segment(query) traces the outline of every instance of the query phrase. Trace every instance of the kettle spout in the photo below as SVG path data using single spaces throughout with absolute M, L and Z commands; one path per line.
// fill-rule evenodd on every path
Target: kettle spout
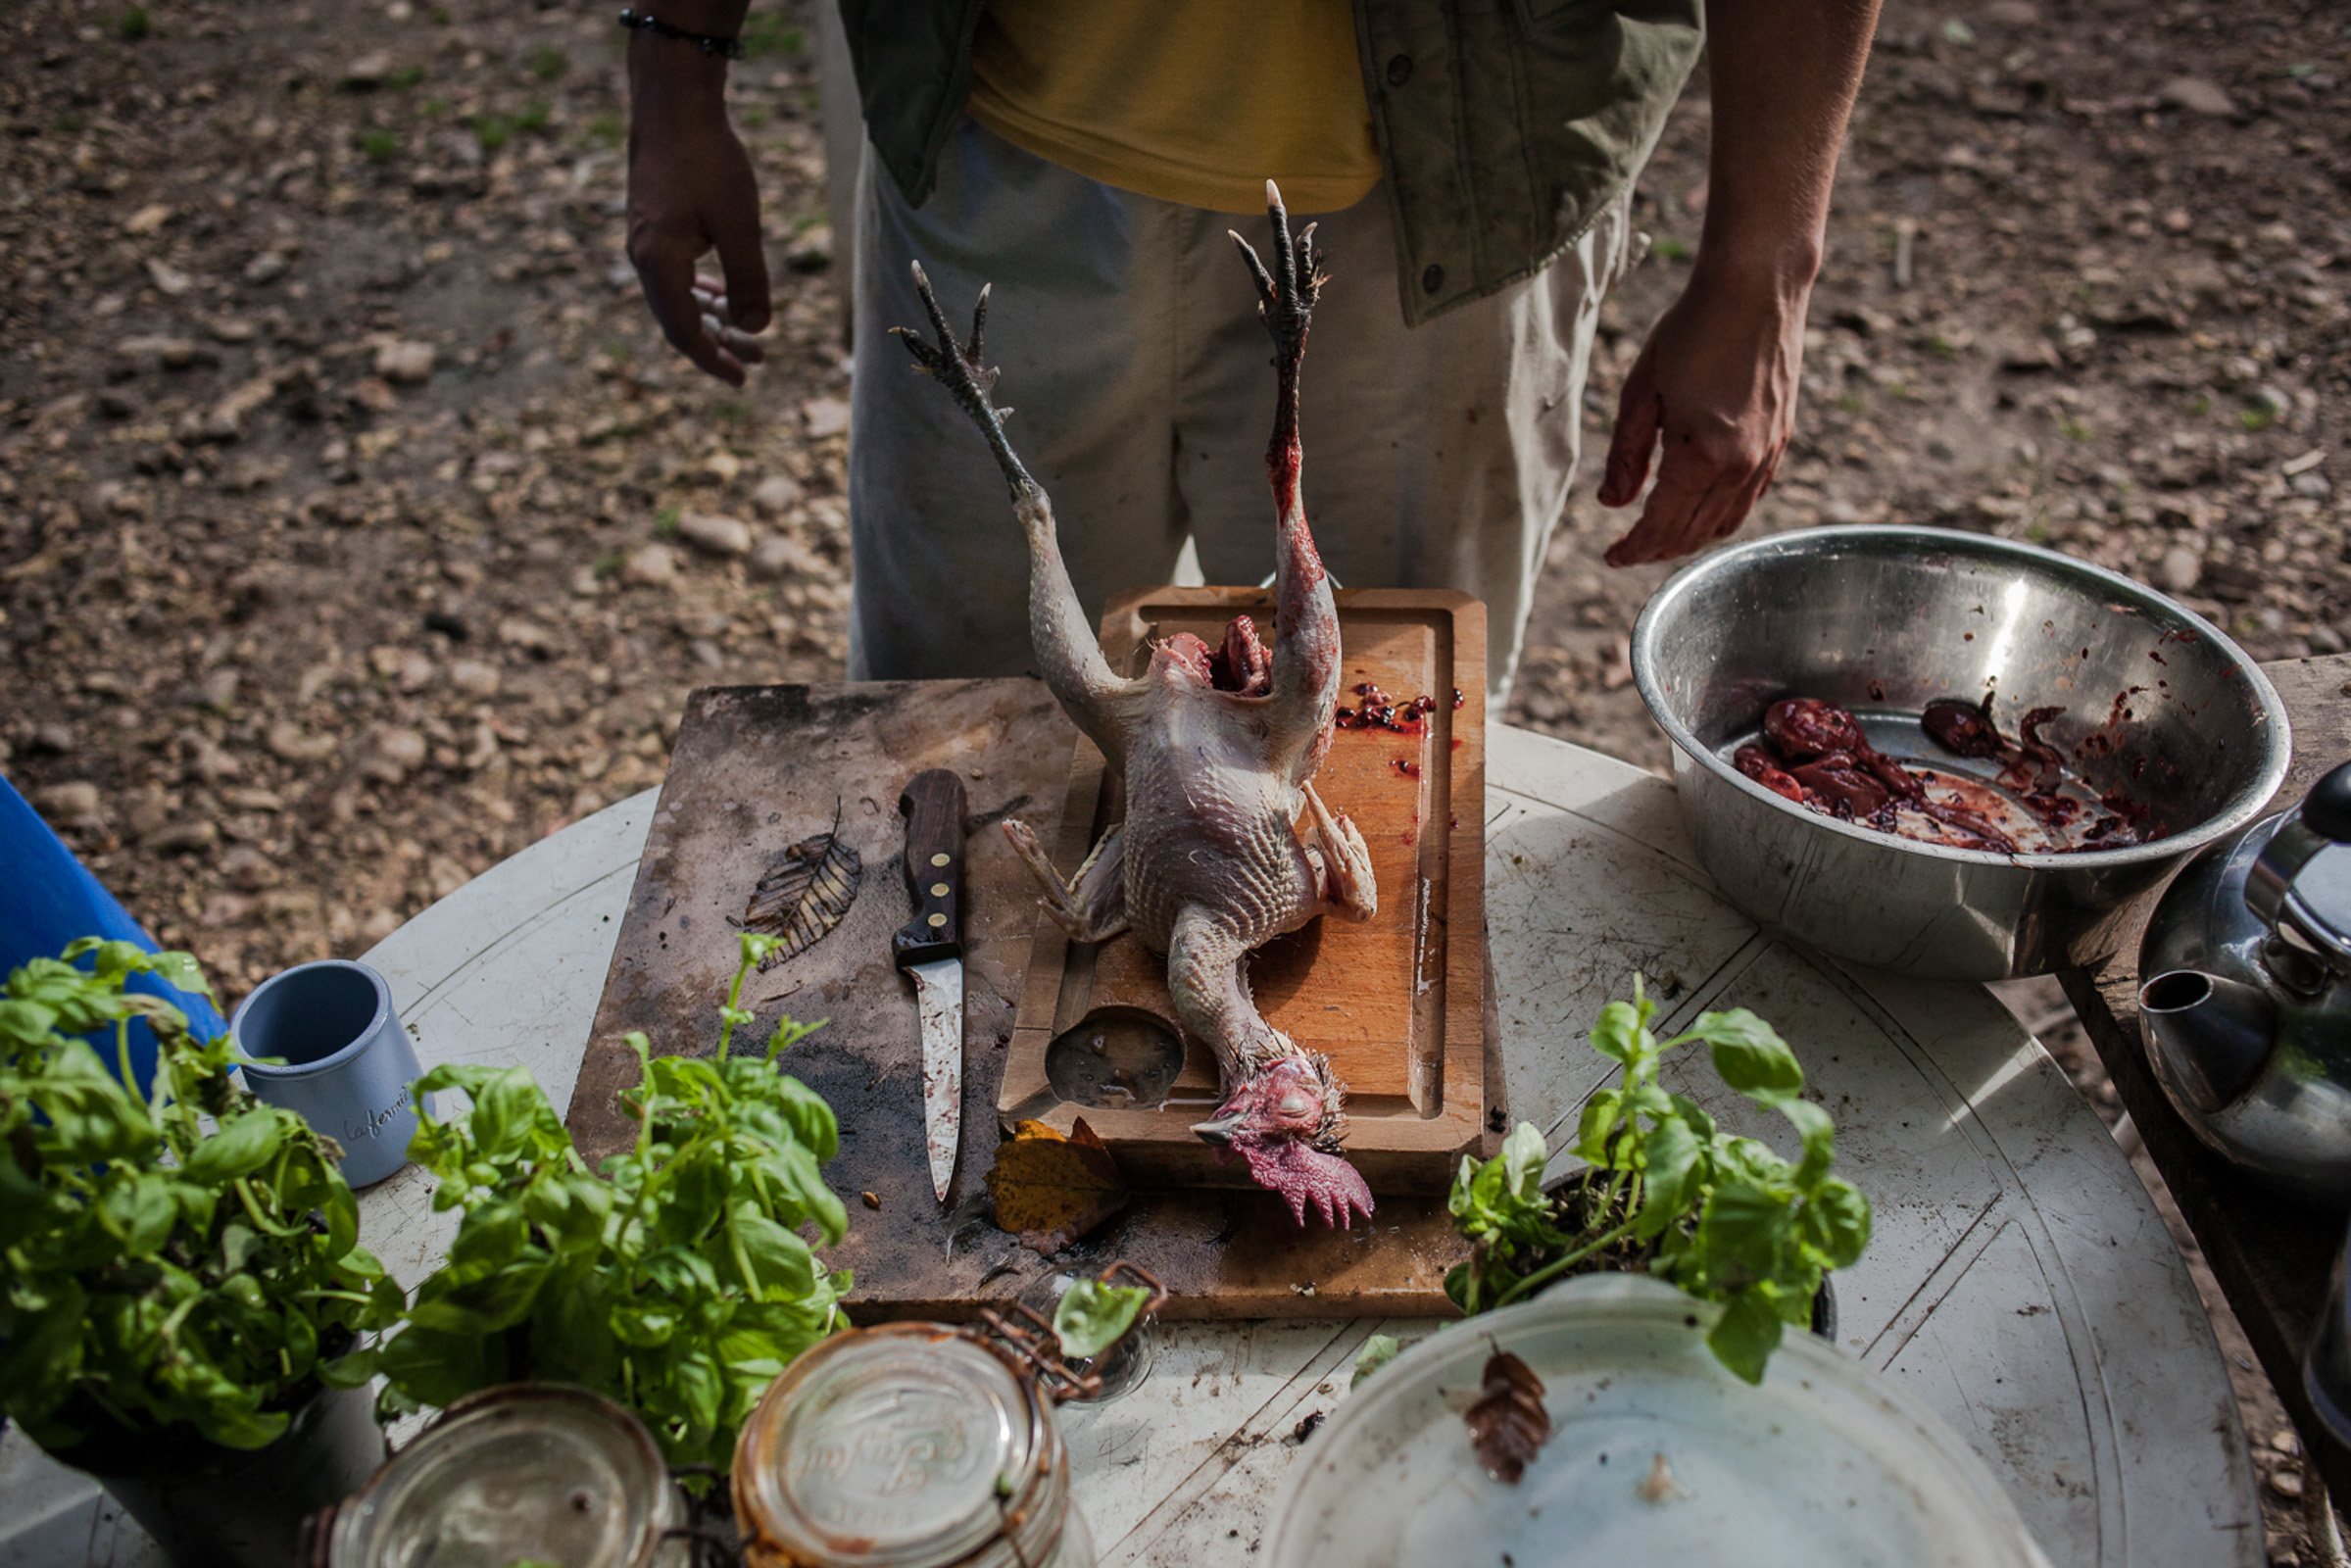
M 2155 975 L 2140 987 L 2138 1002 L 2155 1067 L 2166 1088 L 2200 1112 L 2214 1113 L 2245 1095 L 2259 1077 L 2275 1046 L 2277 1023 L 2274 1004 L 2265 993 L 2241 982 L 2188 968 Z

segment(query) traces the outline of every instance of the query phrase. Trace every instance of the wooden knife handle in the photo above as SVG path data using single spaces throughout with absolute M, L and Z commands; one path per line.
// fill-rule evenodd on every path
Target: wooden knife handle
M 899 967 L 960 956 L 960 909 L 965 839 L 966 798 L 961 777 L 949 769 L 930 769 L 912 778 L 899 800 L 899 809 L 908 822 L 904 870 L 915 911 L 913 919 L 893 935 L 893 959 Z

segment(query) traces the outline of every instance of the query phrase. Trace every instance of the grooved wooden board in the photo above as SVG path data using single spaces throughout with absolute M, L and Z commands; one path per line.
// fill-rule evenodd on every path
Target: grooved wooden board
M 1483 949 L 1484 606 L 1457 591 L 1364 590 L 1338 593 L 1343 649 L 1343 708 L 1354 709 L 1366 684 L 1401 704 L 1429 695 L 1436 706 L 1405 734 L 1383 728 L 1341 729 L 1313 783 L 1328 808 L 1352 819 L 1371 853 L 1380 909 L 1365 925 L 1327 916 L 1255 952 L 1249 970 L 1251 993 L 1267 1019 L 1308 1050 L 1326 1054 L 1349 1090 L 1347 1154 L 1378 1193 L 1445 1192 L 1463 1155 L 1485 1143 Z M 1246 1174 L 1189 1132 L 1218 1102 L 1219 1069 L 1202 1043 L 1187 1040 L 1184 1066 L 1162 1103 L 1146 1108 L 1089 1106 L 1062 1100 L 1048 1075 L 1047 1053 L 1054 1037 L 1102 1017 L 1144 1012 L 1176 1032 L 1162 959 L 1129 933 L 1099 945 L 1073 945 L 1050 922 L 1039 922 L 997 1109 L 1005 1125 L 1034 1117 L 1065 1132 L 1081 1113 L 1133 1179 L 1170 1185 L 1247 1186 Z M 1127 593 L 1105 612 L 1102 644 L 1114 668 L 1139 668 L 1150 644 L 1183 631 L 1217 646 L 1230 619 L 1248 613 L 1271 642 L 1272 593 L 1235 588 L 1162 588 Z M 1054 861 L 1067 874 L 1124 810 L 1098 748 L 1078 739 Z

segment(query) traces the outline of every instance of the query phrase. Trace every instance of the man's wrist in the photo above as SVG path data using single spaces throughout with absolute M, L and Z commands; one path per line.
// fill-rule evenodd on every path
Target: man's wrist
M 1693 264 L 1692 284 L 1735 293 L 1787 300 L 1807 298 L 1823 264 L 1823 246 L 1819 235 L 1809 231 L 1749 233 L 1708 226 Z
M 722 115 L 729 61 L 722 55 L 707 54 L 690 44 L 642 32 L 632 35 L 628 47 L 628 69 L 632 116 L 714 109 Z
M 650 16 L 670 26 L 690 33 L 730 39 L 740 36 L 749 8 L 748 0 L 631 0 L 629 9 L 639 16 Z M 681 44 L 682 48 L 693 49 L 692 44 Z
M 678 96 L 690 99 L 723 93 L 728 64 L 725 54 L 706 50 L 692 41 L 641 28 L 630 33 L 627 56 L 632 96 Z M 630 9 L 636 16 L 652 16 L 666 25 L 699 36 L 727 39 L 739 38 L 748 9 L 747 0 L 644 0 Z

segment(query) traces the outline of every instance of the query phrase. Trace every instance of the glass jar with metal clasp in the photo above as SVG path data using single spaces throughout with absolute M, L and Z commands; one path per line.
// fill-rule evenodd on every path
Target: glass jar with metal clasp
M 451 1404 L 359 1492 L 314 1522 L 301 1560 L 311 1568 L 505 1568 L 525 1561 L 560 1564 L 564 1568 L 691 1568 L 694 1537 L 703 1535 L 653 1436 L 628 1410 L 587 1390 L 553 1384 L 514 1384 L 487 1390 Z
M 1068 1462 L 1053 1412 L 1058 1402 L 1092 1397 L 1102 1387 L 1099 1374 L 1077 1372 L 1060 1358 L 1051 1323 L 1033 1308 L 1016 1302 L 965 1329 L 931 1323 L 891 1324 L 838 1335 L 806 1351 L 770 1388 L 742 1429 L 731 1474 L 745 1568 L 1095 1568 L 1097 1554 L 1083 1519 L 1071 1502 Z M 1148 1273 L 1121 1261 L 1102 1273 L 1104 1283 L 1141 1283 L 1153 1293 L 1138 1323 L 1164 1304 L 1165 1293 Z

